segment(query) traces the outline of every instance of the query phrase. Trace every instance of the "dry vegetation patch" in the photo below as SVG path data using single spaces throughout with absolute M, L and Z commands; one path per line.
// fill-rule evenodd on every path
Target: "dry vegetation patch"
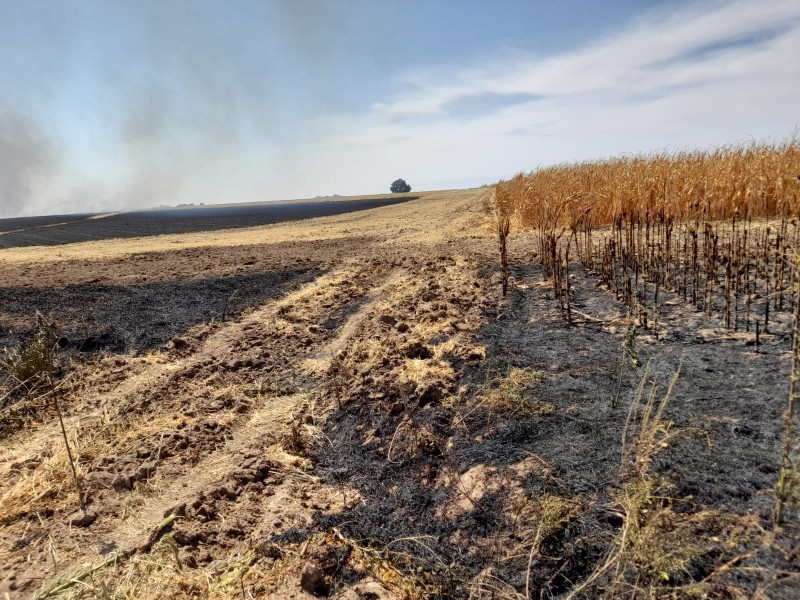
M 488 389 L 481 399 L 492 409 L 523 417 L 544 416 L 550 415 L 555 409 L 554 405 L 536 398 L 535 385 L 545 377 L 544 372 L 521 368 L 513 368 L 504 376 L 499 378 L 488 385 Z

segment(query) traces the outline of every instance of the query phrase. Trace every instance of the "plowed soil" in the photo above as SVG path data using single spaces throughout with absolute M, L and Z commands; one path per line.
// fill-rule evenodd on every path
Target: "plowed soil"
M 532 235 L 512 231 L 510 291 L 502 297 L 490 189 L 425 194 L 418 200 L 351 214 L 245 229 L 0 250 L 0 346 L 17 347 L 37 335 L 36 311 L 58 328 L 58 373 L 26 394 L 7 377 L 0 388 L 0 596 L 112 598 L 518 598 L 643 596 L 796 598 L 800 593 L 796 515 L 775 532 L 771 520 L 790 367 L 788 315 L 775 315 L 771 332 L 755 346 L 752 334 L 729 335 L 720 322 L 666 297 L 658 331 L 637 331 L 635 345 L 639 365 L 620 369 L 623 342 L 630 334 L 622 304 L 579 266 L 572 267 L 577 322 L 566 323 L 534 254 Z M 629 426 L 640 383 L 660 402 L 674 373 L 679 373 L 664 410 L 658 448 L 634 478 L 629 450 L 643 438 Z M 60 410 L 87 506 L 80 506 L 54 400 Z M 654 482 L 631 529 L 630 490 Z

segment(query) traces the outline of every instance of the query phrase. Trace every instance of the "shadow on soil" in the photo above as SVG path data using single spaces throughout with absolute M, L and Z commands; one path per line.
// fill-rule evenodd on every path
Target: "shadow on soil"
M 13 326 L 0 329 L 0 345 L 13 345 L 32 333 L 36 320 L 34 315 L 37 310 L 55 321 L 63 337 L 59 344 L 66 348 L 86 352 L 98 351 L 142 353 L 161 346 L 169 339 L 200 323 L 224 319 L 234 313 L 285 294 L 288 288 L 311 281 L 324 272 L 318 269 L 297 270 L 191 280 L 166 281 L 128 286 L 85 284 L 54 288 L 0 287 L 0 301 L 3 313 L 17 318 L 14 323 L 28 323 L 28 327 Z

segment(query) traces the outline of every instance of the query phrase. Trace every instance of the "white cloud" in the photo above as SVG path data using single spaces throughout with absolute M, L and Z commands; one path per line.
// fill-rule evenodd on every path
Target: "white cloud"
M 657 19 L 653 17 L 633 25 L 630 30 L 590 44 L 578 50 L 554 56 L 519 58 L 515 64 L 493 64 L 449 74 L 444 68 L 410 77 L 409 82 L 415 89 L 407 94 L 380 104 L 378 111 L 388 115 L 409 115 L 441 112 L 443 106 L 465 95 L 485 93 L 555 95 L 571 95 L 623 89 L 630 85 L 637 76 L 657 75 L 665 80 L 680 74 L 687 67 L 703 65 L 710 56 L 692 61 L 690 54 L 713 45 L 745 39 L 755 34 L 785 29 L 796 38 L 800 9 L 797 2 L 782 0 L 705 5 L 703 10 L 690 10 Z M 735 48 L 718 53 L 724 56 L 748 52 L 747 48 Z M 668 61 L 678 61 L 670 67 L 657 65 Z
M 669 14 L 652 14 L 612 36 L 592 42 L 582 48 L 549 56 L 522 56 L 450 72 L 446 66 L 407 75 L 408 91 L 375 104 L 367 115 L 331 118 L 320 124 L 320 141 L 309 153 L 315 169 L 342 183 L 364 172 L 378 186 L 396 174 L 423 188 L 484 177 L 489 180 L 542 164 L 628 152 L 730 143 L 751 138 L 788 137 L 800 122 L 800 2 L 783 0 L 705 3 L 699 8 L 682 7 Z M 448 114 L 448 106 L 460 99 L 485 94 L 532 94 L 538 99 L 466 117 Z

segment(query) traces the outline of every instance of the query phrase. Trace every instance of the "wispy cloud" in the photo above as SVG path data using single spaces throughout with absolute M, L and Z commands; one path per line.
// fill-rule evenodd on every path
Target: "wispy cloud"
M 777 0 L 760 2 L 747 1 L 707 4 L 673 14 L 652 16 L 611 37 L 597 41 L 575 51 L 553 56 L 520 56 L 515 60 L 449 73 L 444 68 L 407 77 L 410 91 L 374 107 L 376 112 L 391 115 L 442 113 L 445 107 L 463 97 L 484 94 L 530 94 L 538 96 L 575 96 L 602 93 L 617 96 L 686 82 L 709 83 L 732 75 L 751 76 L 765 57 L 779 58 L 773 53 L 788 41 L 786 51 L 796 48 L 798 28 L 800 24 L 800 5 L 794 1 Z M 782 63 L 796 63 L 795 55 L 784 55 Z
M 752 137 L 789 136 L 800 121 L 796 108 L 800 103 L 800 5 L 796 1 L 772 0 L 705 3 L 652 13 L 611 36 L 588 43 L 583 47 L 555 55 L 521 55 L 450 72 L 447 66 L 406 74 L 407 90 L 374 105 L 369 114 L 326 121 L 324 146 L 337 145 L 360 154 L 356 164 L 394 164 L 404 173 L 418 173 L 423 185 L 468 178 L 468 174 L 500 177 L 541 164 L 656 148 L 727 143 Z M 393 142 L 401 134 L 410 141 Z

